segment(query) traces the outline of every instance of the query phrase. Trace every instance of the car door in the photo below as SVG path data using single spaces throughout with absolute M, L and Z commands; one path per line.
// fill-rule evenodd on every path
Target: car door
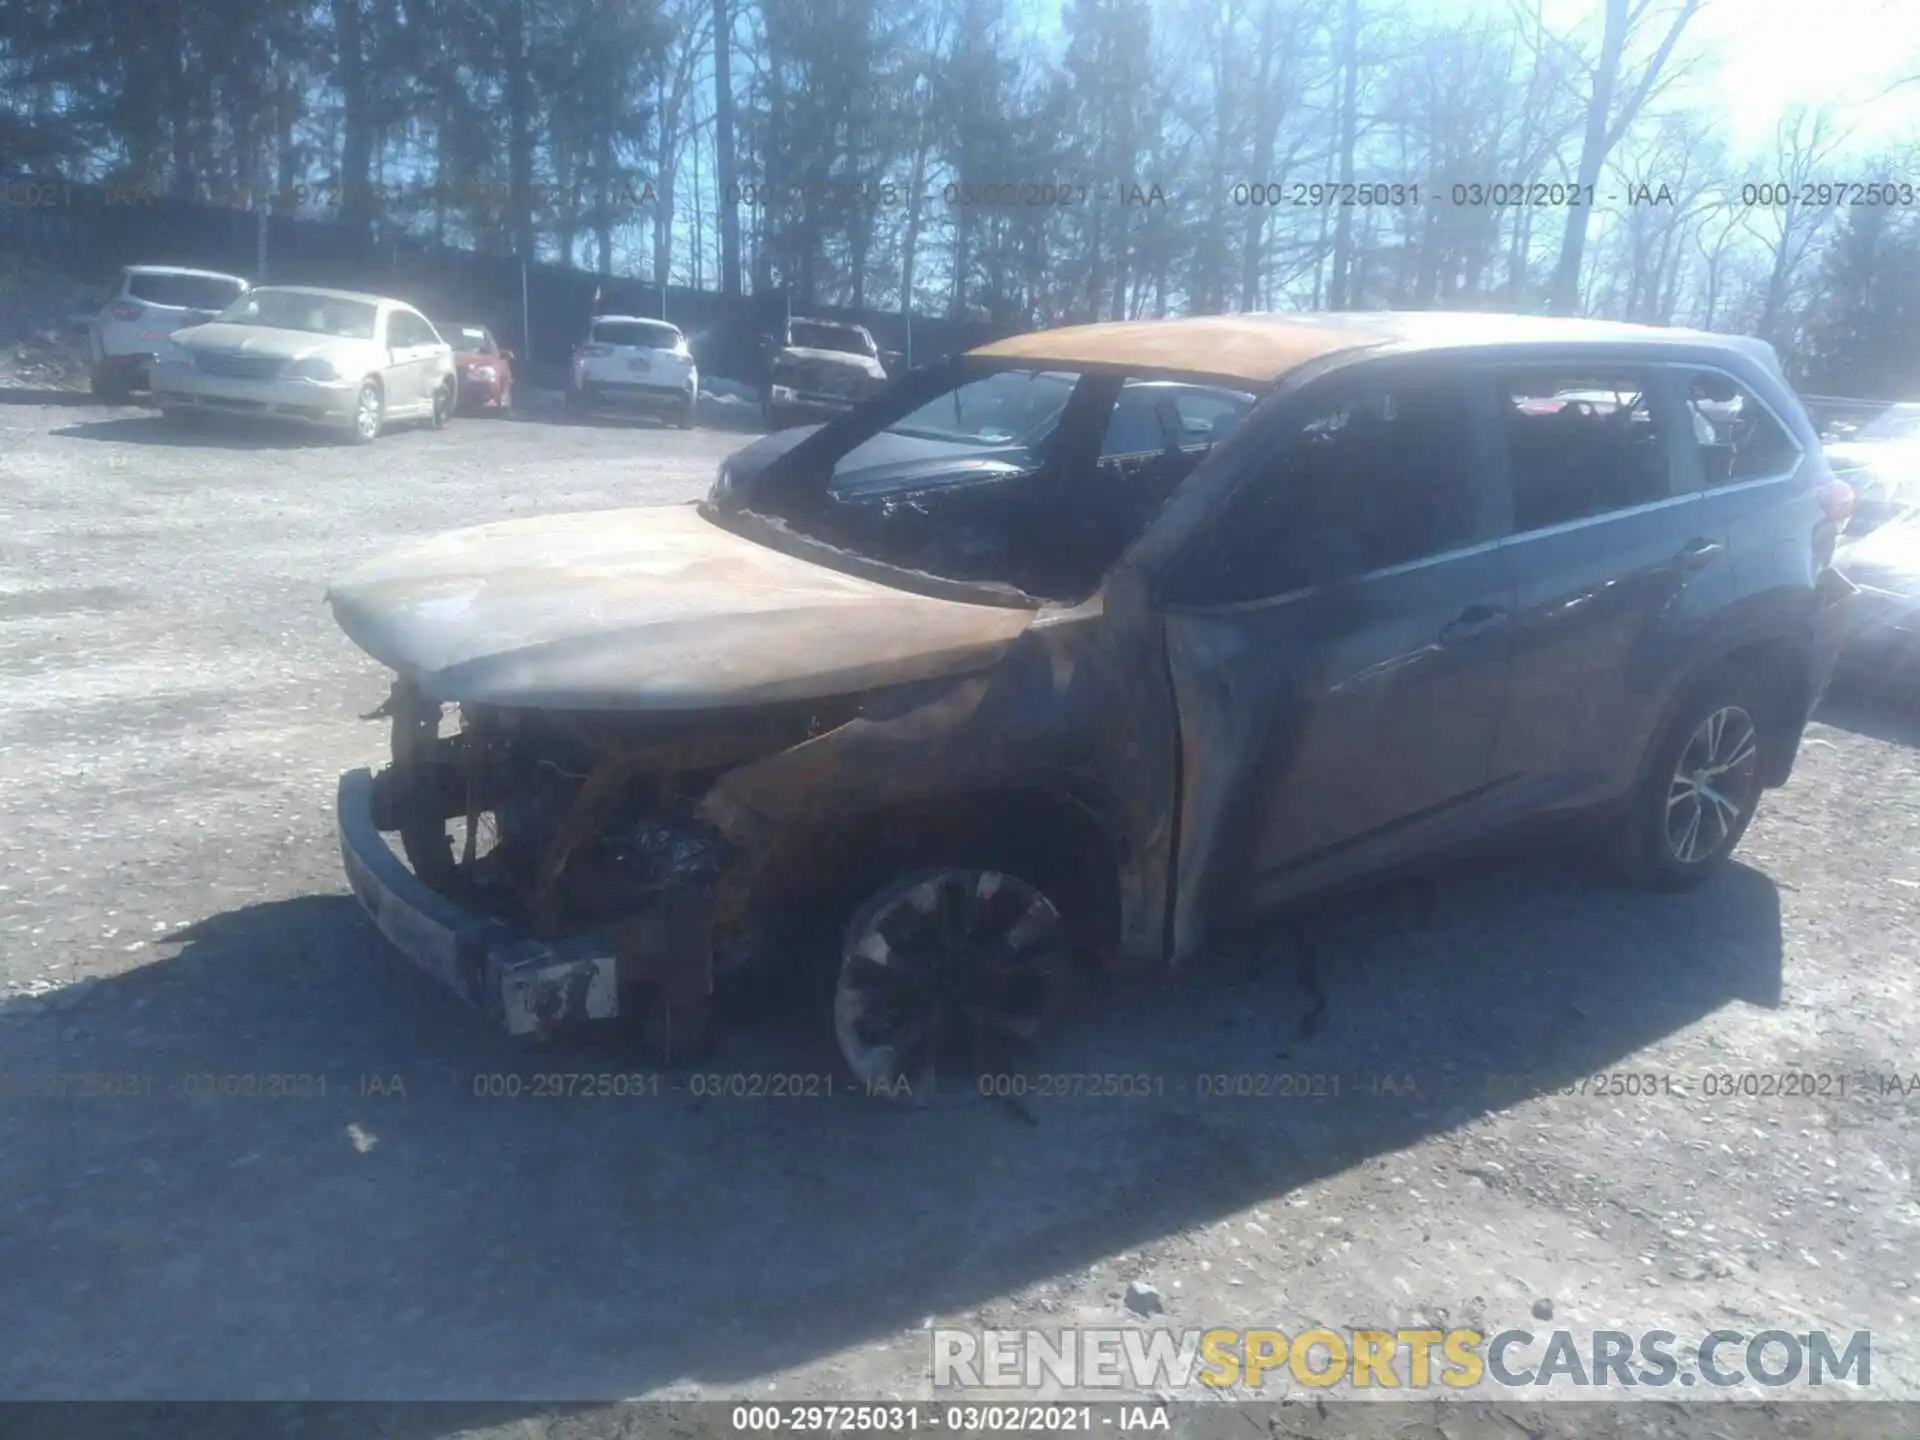
M 1702 622 L 1724 602 L 1729 583 L 1725 523 L 1708 512 L 1688 475 L 1695 430 L 1657 366 L 1572 361 L 1485 371 L 1501 438 L 1498 453 L 1512 510 L 1512 534 L 1503 547 L 1512 559 L 1518 590 L 1511 691 L 1496 767 L 1520 809 L 1548 809 L 1585 803 L 1631 785 L 1644 743 L 1647 714 L 1692 660 Z
M 435 396 L 446 382 L 453 379 L 457 372 L 453 347 L 432 322 L 416 312 L 412 316 L 413 323 L 421 337 L 419 381 L 423 413 L 431 413 Z
M 430 333 L 423 322 L 409 311 L 395 309 L 388 316 L 390 365 L 386 384 L 389 413 L 416 414 L 423 410 L 427 397 L 425 373 L 431 358 Z
M 1240 439 L 1235 453 L 1256 457 L 1234 496 L 1174 561 L 1162 594 L 1167 655 L 1178 708 L 1183 757 L 1174 952 L 1189 954 L 1209 931 L 1238 923 L 1263 906 L 1411 853 L 1468 817 L 1487 784 L 1507 686 L 1514 583 L 1499 537 L 1484 425 L 1471 386 L 1418 362 L 1314 383 Z
M 415 403 L 415 387 L 410 364 L 410 349 L 404 311 L 388 310 L 381 316 L 382 337 L 388 358 L 380 376 L 385 398 L 385 412 L 390 419 L 413 414 Z

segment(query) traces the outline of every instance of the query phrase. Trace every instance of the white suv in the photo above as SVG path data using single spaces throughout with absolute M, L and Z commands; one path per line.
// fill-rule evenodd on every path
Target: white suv
M 684 429 L 693 427 L 698 393 L 698 371 L 683 334 L 675 325 L 655 319 L 620 316 L 600 316 L 593 319 L 588 340 L 574 354 L 566 400 L 568 411 L 581 415 L 605 407 L 638 410 L 663 416 Z
M 148 388 L 150 368 L 156 356 L 167 351 L 169 336 L 175 331 L 207 322 L 250 289 L 248 281 L 228 274 L 169 266 L 137 265 L 123 268 L 116 295 L 89 325 L 89 356 L 92 393 L 108 403 L 123 403 L 131 390 Z

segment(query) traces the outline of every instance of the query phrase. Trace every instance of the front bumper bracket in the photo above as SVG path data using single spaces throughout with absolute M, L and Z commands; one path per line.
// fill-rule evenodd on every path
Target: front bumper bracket
M 336 816 L 343 861 L 351 888 L 378 929 L 404 955 L 516 1035 L 535 1034 L 589 1020 L 611 1019 L 618 1014 L 617 953 L 608 936 L 590 935 L 547 941 L 530 937 L 497 920 L 472 914 L 426 886 L 388 847 L 374 821 L 374 780 L 370 771 L 357 768 L 340 776 Z

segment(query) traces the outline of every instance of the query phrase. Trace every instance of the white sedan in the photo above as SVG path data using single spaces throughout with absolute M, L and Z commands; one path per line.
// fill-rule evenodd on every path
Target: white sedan
M 453 415 L 457 391 L 453 351 L 424 316 L 403 302 L 368 294 L 308 287 L 275 286 L 255 288 L 206 324 L 175 333 L 152 367 L 152 396 L 166 418 L 180 420 L 212 413 L 248 414 L 344 428 L 357 443 L 371 443 L 389 422 L 422 418 L 438 429 Z

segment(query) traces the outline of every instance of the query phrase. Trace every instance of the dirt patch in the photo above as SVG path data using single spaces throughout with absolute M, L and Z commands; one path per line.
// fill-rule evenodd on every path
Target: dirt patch
M 107 295 L 100 286 L 88 285 L 18 256 L 0 254 L 0 388 L 19 391 L 73 391 L 87 388 L 86 321 L 106 303 Z

